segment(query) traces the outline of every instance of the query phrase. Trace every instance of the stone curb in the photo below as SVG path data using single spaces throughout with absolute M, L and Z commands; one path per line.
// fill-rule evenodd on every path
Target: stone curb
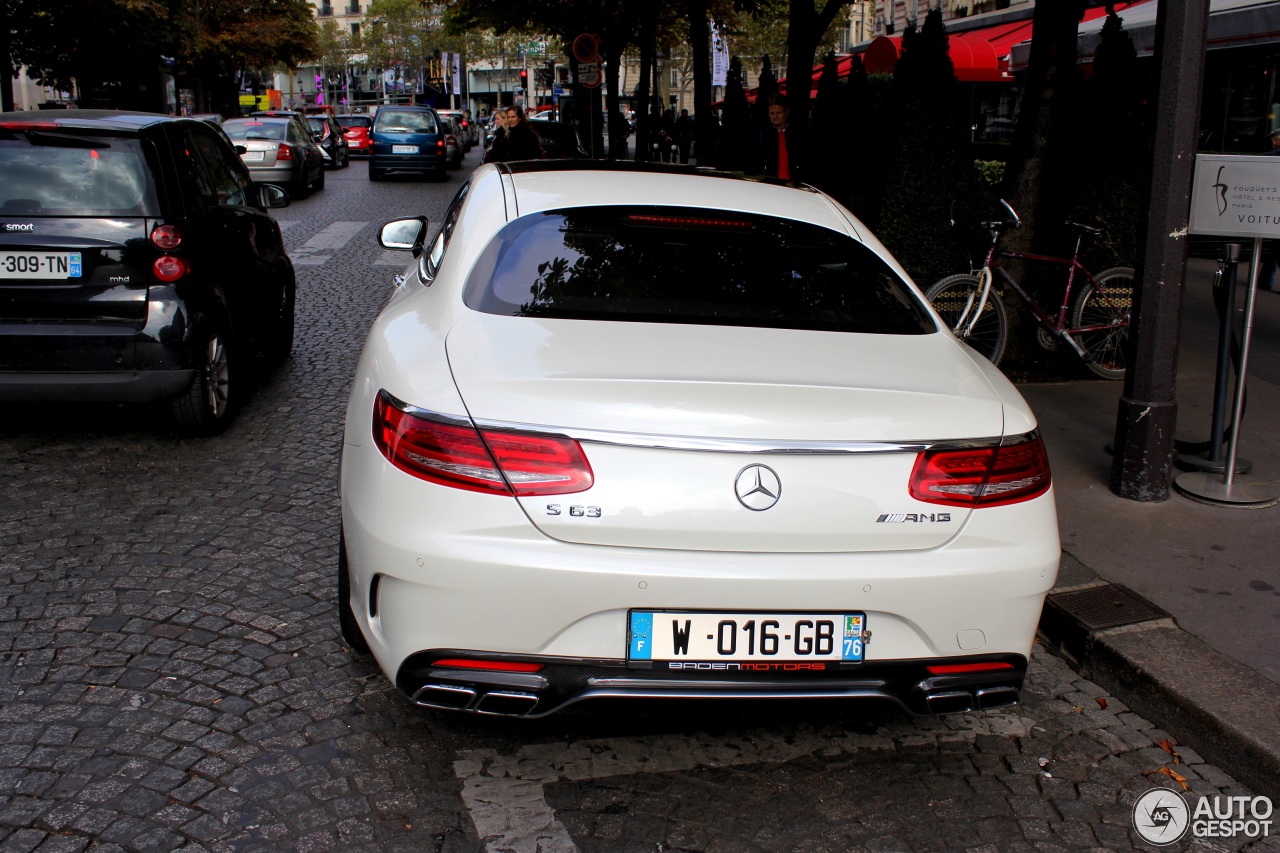
M 1208 761 L 1218 765 L 1256 793 L 1265 795 L 1280 805 L 1280 696 L 1271 680 L 1221 653 L 1168 618 L 1088 633 L 1079 642 L 1080 625 L 1064 626 L 1061 619 L 1041 619 L 1040 634 L 1047 650 L 1061 657 L 1074 669 L 1195 750 Z M 1059 583 L 1050 594 L 1077 589 L 1105 581 L 1064 551 Z

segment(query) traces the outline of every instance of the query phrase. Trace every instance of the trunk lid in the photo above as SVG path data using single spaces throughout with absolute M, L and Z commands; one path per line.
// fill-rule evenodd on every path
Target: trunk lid
M 578 543 L 696 550 L 781 552 L 906 550 L 937 547 L 956 534 L 967 512 L 914 501 L 906 489 L 918 450 L 901 444 L 1000 436 L 1005 422 L 1001 401 L 976 366 L 956 357 L 954 342 L 943 335 L 872 335 L 755 328 L 541 320 L 469 312 L 451 331 L 446 344 L 456 383 L 473 420 L 532 425 L 578 435 L 596 476 L 593 488 L 579 494 L 521 499 L 530 518 L 547 536 Z

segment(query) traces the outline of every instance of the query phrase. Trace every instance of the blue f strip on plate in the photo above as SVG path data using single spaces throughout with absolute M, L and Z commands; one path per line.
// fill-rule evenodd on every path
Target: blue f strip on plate
M 641 660 L 652 660 L 652 653 L 653 615 L 649 613 L 631 613 L 629 658 Z

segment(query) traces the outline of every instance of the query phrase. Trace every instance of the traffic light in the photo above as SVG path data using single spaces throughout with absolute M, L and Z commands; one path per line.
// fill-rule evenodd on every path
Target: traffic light
M 519 71 L 520 87 L 523 90 L 528 91 L 528 79 L 529 75 L 527 69 L 522 69 Z

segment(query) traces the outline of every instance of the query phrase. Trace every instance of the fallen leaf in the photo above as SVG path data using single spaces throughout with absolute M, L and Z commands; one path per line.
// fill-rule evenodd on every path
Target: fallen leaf
M 1175 765 L 1181 763 L 1181 756 L 1174 748 L 1174 746 L 1169 739 L 1166 739 L 1156 744 L 1156 745 L 1171 755 L 1174 759 Z
M 1184 777 L 1167 767 L 1161 767 L 1158 772 L 1168 776 L 1180 785 L 1184 791 L 1189 792 L 1190 788 L 1185 777 Z
M 1078 706 L 1073 708 L 1073 712 L 1077 713 L 1078 714 L 1083 714 L 1084 712 L 1084 708 Z
M 1107 710 L 1108 704 L 1105 698 L 1101 697 L 1094 699 L 1098 704 L 1101 710 Z

